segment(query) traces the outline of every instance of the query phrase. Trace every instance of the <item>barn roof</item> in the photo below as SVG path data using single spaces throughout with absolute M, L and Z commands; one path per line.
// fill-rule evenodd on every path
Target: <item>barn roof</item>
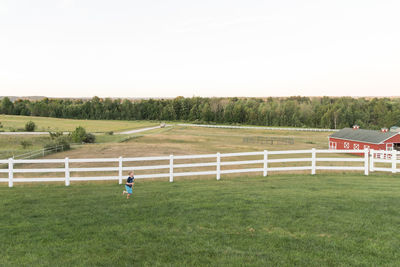
M 349 128 L 345 128 L 341 130 L 330 135 L 330 137 L 335 138 L 344 139 L 353 141 L 357 141 L 369 143 L 377 144 L 381 143 L 390 138 L 400 133 L 396 132 L 383 132 L 375 130 L 355 129 Z

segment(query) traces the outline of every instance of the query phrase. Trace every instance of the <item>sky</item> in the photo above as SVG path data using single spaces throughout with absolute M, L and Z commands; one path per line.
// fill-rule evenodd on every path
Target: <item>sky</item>
M 257 97 L 301 95 L 310 96 L 400 96 L 400 0 L 337 0 L 333 1 L 315 0 L 272 0 L 268 1 L 254 0 L 149 0 L 145 1 L 57 0 L 0 0 L 0 95 L 17 96 L 82 97 L 117 97 L 240 96 Z

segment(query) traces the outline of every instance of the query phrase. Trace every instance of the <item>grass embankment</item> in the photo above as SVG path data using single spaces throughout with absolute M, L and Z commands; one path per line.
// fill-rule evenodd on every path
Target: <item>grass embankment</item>
M 50 137 L 47 135 L 34 136 L 22 135 L 0 135 L 0 159 L 6 158 L 36 150 L 42 149 L 45 144 L 50 141 Z M 28 144 L 26 148 L 23 147 L 21 143 L 25 142 Z
M 56 185 L 20 185 L 14 188 L 0 187 L 0 265 L 43 265 L 54 266 L 70 265 L 87 266 L 94 265 L 183 266 L 213 265 L 242 266 L 285 266 L 289 265 L 312 266 L 360 265 L 365 266 L 395 266 L 400 263 L 398 227 L 400 223 L 400 181 L 398 176 L 374 175 L 366 177 L 361 175 L 283 175 L 268 177 L 254 177 L 216 180 L 182 180 L 172 183 L 164 181 L 138 181 L 131 201 L 121 197 L 122 185 L 97 183 L 73 185 L 68 188 Z
M 0 115 L 0 122 L 2 123 L 4 131 L 9 131 L 13 130 L 18 131 L 18 129 L 24 129 L 25 124 L 29 121 L 33 121 L 36 125 L 36 131 L 73 131 L 76 127 L 81 126 L 85 128 L 89 132 L 107 132 L 112 131 L 116 132 L 136 129 L 154 126 L 160 124 L 156 122 L 144 121 L 129 121 L 107 120 L 86 120 L 66 119 L 43 117 L 26 116 L 4 115 Z

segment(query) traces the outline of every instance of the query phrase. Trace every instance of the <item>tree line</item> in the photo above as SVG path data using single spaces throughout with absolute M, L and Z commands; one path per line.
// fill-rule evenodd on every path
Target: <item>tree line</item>
M 41 100 L 28 100 L 20 99 L 13 101 L 6 97 L 1 100 L 0 112 L 4 114 L 64 118 L 106 120 L 147 120 L 186 121 L 200 123 L 261 125 L 266 126 L 279 126 L 325 128 L 339 129 L 357 124 L 364 128 L 376 129 L 400 124 L 400 98 L 374 98 L 370 99 L 364 98 L 338 97 L 296 97 L 278 98 L 211 98 L 193 97 L 189 98 L 179 97 L 172 99 L 147 99 L 139 100 L 115 99 L 94 97 L 90 99 L 53 99 L 45 98 Z

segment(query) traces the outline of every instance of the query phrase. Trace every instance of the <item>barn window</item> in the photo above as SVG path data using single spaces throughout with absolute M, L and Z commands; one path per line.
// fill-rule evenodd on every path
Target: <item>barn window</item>
M 349 142 L 344 142 L 344 147 L 345 149 L 349 149 L 350 146 Z
M 358 150 L 359 150 L 359 144 L 353 144 L 353 149 Z

